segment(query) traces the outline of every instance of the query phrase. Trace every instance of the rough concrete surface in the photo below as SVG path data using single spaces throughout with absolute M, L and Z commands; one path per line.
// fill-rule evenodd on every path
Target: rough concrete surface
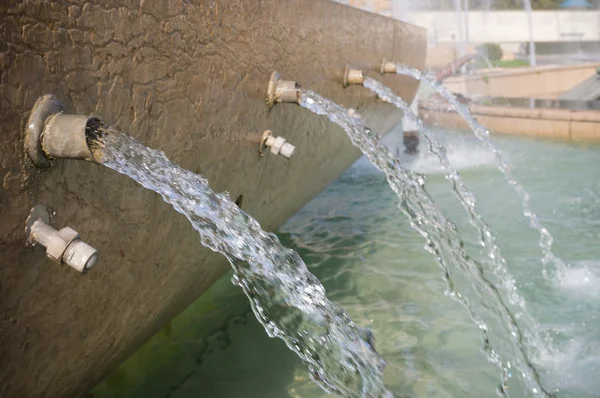
M 359 155 L 341 130 L 296 105 L 283 103 L 270 110 L 264 105 L 267 81 L 274 70 L 347 106 L 357 108 L 375 129 L 384 132 L 400 120 L 402 115 L 361 87 L 342 88 L 341 77 L 346 62 L 375 71 L 383 57 L 422 69 L 426 50 L 424 30 L 324 0 L 183 0 L 26 1 L 8 0 L 0 1 L 0 88 L 0 397 L 79 397 L 202 293 L 229 268 L 224 258 L 203 248 L 188 221 L 151 192 L 105 167 L 84 161 L 57 160 L 49 170 L 36 170 L 23 151 L 23 131 L 31 107 L 40 95 L 54 93 L 74 113 L 96 115 L 108 124 L 127 132 L 146 145 L 163 150 L 175 162 L 207 177 L 213 190 L 229 192 L 234 200 L 243 195 L 242 208 L 261 222 L 265 229 L 274 230 L 347 168 Z M 50 262 L 39 247 L 25 247 L 24 223 L 30 209 L 39 202 L 55 209 L 55 227 L 71 226 L 100 251 L 100 261 L 87 276 Z M 279 156 L 258 157 L 258 142 L 265 128 L 288 139 L 298 149 L 291 161 Z M 417 87 L 415 82 L 395 75 L 382 79 L 410 102 Z

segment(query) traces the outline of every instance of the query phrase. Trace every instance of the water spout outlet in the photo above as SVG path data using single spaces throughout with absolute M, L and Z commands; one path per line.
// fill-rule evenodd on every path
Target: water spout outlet
M 25 131 L 25 145 L 27 153 L 37 167 L 42 168 L 49 168 L 51 159 L 62 158 L 94 160 L 86 140 L 86 131 L 93 128 L 100 122 L 97 118 L 90 116 L 66 114 L 64 105 L 53 95 L 45 95 L 37 100 L 31 112 Z
M 397 64 L 393 62 L 389 62 L 384 58 L 381 65 L 380 72 L 382 74 L 389 73 L 393 73 L 393 74 L 397 73 Z
M 98 257 L 98 251 L 86 243 L 81 240 L 79 234 L 69 227 L 62 228 L 61 230 L 57 230 L 50 225 L 50 213 L 47 207 L 43 205 L 38 205 L 32 209 L 26 222 L 26 235 L 29 243 L 33 245 L 38 243 L 46 248 L 46 256 L 58 264 L 66 264 L 82 273 L 86 273 L 96 264 Z
M 294 155 L 295 151 L 295 146 L 289 143 L 282 137 L 275 137 L 270 130 L 266 130 L 263 134 L 261 141 L 260 148 L 260 153 L 263 157 L 267 148 L 270 148 L 270 152 L 276 155 L 281 155 L 289 159 Z
M 364 74 L 362 70 L 357 69 L 353 69 L 348 65 L 346 65 L 344 73 L 343 82 L 343 86 L 346 87 L 350 85 L 362 85 L 364 82 Z
M 281 80 L 280 74 L 277 72 L 273 72 L 268 85 L 267 96 L 267 105 L 272 106 L 278 102 L 288 102 L 299 103 L 299 86 L 296 82 Z

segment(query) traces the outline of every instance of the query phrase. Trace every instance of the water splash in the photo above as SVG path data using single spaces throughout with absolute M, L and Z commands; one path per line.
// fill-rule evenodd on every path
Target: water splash
M 559 286 L 565 291 L 575 295 L 596 297 L 600 296 L 600 274 L 597 262 L 591 261 L 581 261 L 572 265 L 558 280 Z
M 425 248 L 433 254 L 442 268 L 448 288 L 448 294 L 464 306 L 478 325 L 482 333 L 485 351 L 490 361 L 498 366 L 502 371 L 503 380 L 499 390 L 503 395 L 508 395 L 507 383 L 513 372 L 518 374 L 518 378 L 525 390 L 535 395 L 549 396 L 542 386 L 537 371 L 529 360 L 523 347 L 523 335 L 495 286 L 487 280 L 480 265 L 466 254 L 456 226 L 441 213 L 425 189 L 425 180 L 423 176 L 403 168 L 398 159 L 391 154 L 387 147 L 379 142 L 379 136 L 364 126 L 360 118 L 349 116 L 347 110 L 333 102 L 309 90 L 300 90 L 300 105 L 317 114 L 327 116 L 329 120 L 343 128 L 355 146 L 359 148 L 376 167 L 384 173 L 389 184 L 400 200 L 400 208 L 409 218 L 412 227 L 420 233 L 426 240 Z M 457 291 L 453 278 L 461 274 L 470 282 L 463 289 L 471 289 L 467 293 Z M 507 347 L 501 338 L 497 338 L 492 332 L 503 330 L 501 337 L 508 337 L 512 344 Z M 491 296 L 493 300 L 492 305 L 488 305 Z
M 456 140 L 451 142 L 446 143 L 439 141 L 446 149 L 446 155 L 450 163 L 454 169 L 460 172 L 465 171 L 495 168 L 497 164 L 495 157 L 486 149 L 482 148 L 467 140 Z M 421 151 L 416 154 L 407 156 L 399 154 L 399 159 L 404 162 L 406 167 L 416 172 L 430 176 L 435 175 L 443 175 L 447 174 L 443 169 L 438 157 L 428 151 Z M 433 136 L 437 135 L 433 130 Z
M 526 191 L 516 180 L 512 175 L 511 169 L 502 153 L 494 144 L 490 138 L 490 132 L 476 121 L 465 104 L 461 104 L 451 92 L 446 88 L 421 72 L 417 70 L 401 64 L 397 64 L 397 74 L 406 75 L 427 83 L 446 99 L 456 111 L 468 124 L 475 134 L 497 158 L 499 163 L 499 169 L 503 174 L 508 182 L 518 194 L 521 200 L 523 209 L 523 214 L 529 221 L 529 225 L 540 234 L 539 245 L 543 255 L 542 260 L 544 277 L 556 284 L 556 280 L 567 271 L 567 267 L 565 263 L 552 252 L 553 237 L 548 230 L 541 222 L 539 218 L 532 210 L 530 204 L 530 196 Z M 548 267 L 554 265 L 554 274 Z
M 258 222 L 243 211 L 224 194 L 215 193 L 209 187 L 206 179 L 172 163 L 163 152 L 145 147 L 133 139 L 109 127 L 101 125 L 88 129 L 88 141 L 96 161 L 132 179 L 146 188 L 156 192 L 177 211 L 185 216 L 200 234 L 203 245 L 226 256 L 234 270 L 233 282 L 242 288 L 249 299 L 255 315 L 270 336 L 280 338 L 308 365 L 311 376 L 326 391 L 348 397 L 365 398 L 394 397 L 383 385 L 382 376 L 385 363 L 375 350 L 373 334 L 354 323 L 343 309 L 327 299 L 325 289 L 314 275 L 310 273 L 298 254 L 282 246 L 277 237 L 262 230 Z

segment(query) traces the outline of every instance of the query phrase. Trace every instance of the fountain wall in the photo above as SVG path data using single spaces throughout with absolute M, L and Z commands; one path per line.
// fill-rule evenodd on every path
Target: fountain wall
M 0 124 L 0 331 L 0 396 L 70 397 L 82 395 L 202 293 L 229 268 L 224 258 L 202 247 L 197 234 L 184 217 L 175 213 L 160 197 L 100 165 L 78 160 L 56 160 L 49 170 L 36 169 L 24 152 L 23 131 L 35 99 L 50 92 L 63 101 L 71 113 L 98 116 L 106 123 L 127 132 L 144 144 L 164 151 L 175 162 L 208 178 L 214 191 L 225 191 L 268 230 L 274 230 L 331 182 L 360 156 L 342 131 L 317 116 L 292 105 L 268 109 L 265 104 L 266 85 L 273 70 L 360 112 L 374 129 L 385 133 L 402 119 L 399 112 L 359 87 L 342 88 L 341 80 L 346 62 L 376 72 L 383 57 L 422 69 L 426 50 L 424 29 L 323 0 L 205 1 L 22 1 L 10 0 L 0 3 L 1 119 Z M 74 228 L 101 253 L 97 264 L 86 276 L 48 261 L 40 247 L 25 247 L 25 219 L 34 205 L 43 203 L 53 209 L 55 223 Z M 296 154 L 289 160 L 277 155 L 258 156 L 259 141 L 267 128 L 296 146 Z M 383 81 L 410 102 L 418 84 L 407 77 L 384 76 Z

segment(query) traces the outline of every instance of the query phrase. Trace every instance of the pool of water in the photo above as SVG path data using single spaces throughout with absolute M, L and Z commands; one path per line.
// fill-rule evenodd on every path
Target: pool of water
M 370 328 L 376 336 L 376 347 L 388 364 L 384 381 L 397 394 L 418 397 L 493 397 L 499 382 L 499 370 L 488 362 L 481 348 L 481 334 L 464 308 L 445 295 L 446 285 L 432 255 L 423 249 L 424 241 L 409 226 L 384 178 L 363 158 L 283 226 L 279 232 L 283 244 L 298 251 L 328 291 L 328 297 L 344 306 L 356 322 Z M 447 145 L 450 162 L 459 169 L 468 187 L 476 194 L 480 211 L 492 227 L 527 306 L 539 324 L 540 332 L 552 337 L 553 345 L 534 347 L 541 353 L 533 359 L 547 389 L 557 390 L 560 397 L 594 397 L 600 390 L 600 322 L 600 171 L 600 147 L 511 137 L 495 137 L 519 180 L 532 196 L 532 206 L 555 237 L 555 253 L 572 265 L 567 274 L 552 282 L 542 277 L 538 234 L 529 228 L 518 198 L 495 167 L 494 156 L 483 149 L 471 135 L 457 132 L 437 131 L 434 136 Z M 96 397 L 258 397 L 271 398 L 328 396 L 311 381 L 306 368 L 279 339 L 270 339 L 253 316 L 240 289 L 224 279 L 89 395 Z M 457 224 L 470 255 L 480 257 L 476 234 L 433 157 L 423 153 L 414 157 L 402 155 L 405 165 L 428 176 L 427 188 L 443 211 Z M 392 133 L 385 139 L 388 145 L 402 149 L 400 133 Z M 510 397 L 528 396 L 522 390 L 510 389 Z

